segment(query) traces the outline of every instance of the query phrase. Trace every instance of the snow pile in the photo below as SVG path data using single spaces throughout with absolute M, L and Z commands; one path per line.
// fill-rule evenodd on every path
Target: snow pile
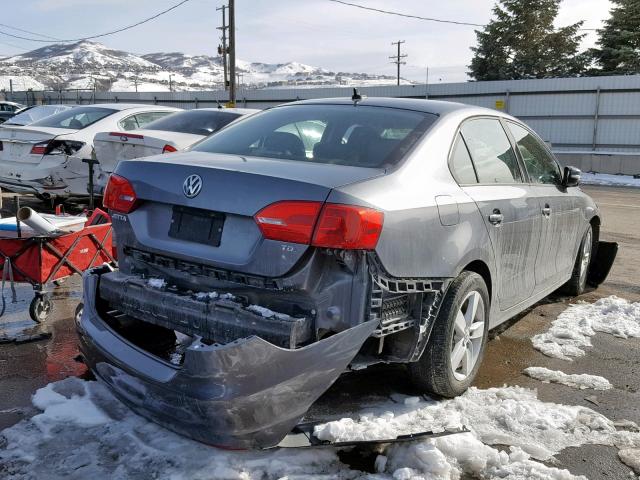
M 585 374 L 567 374 L 561 371 L 556 371 L 541 367 L 529 367 L 524 370 L 524 373 L 534 379 L 547 383 L 557 383 L 576 388 L 583 389 L 607 390 L 613 388 L 610 382 L 605 378 L 600 376 Z
M 394 405 L 379 408 L 376 412 L 363 413 L 357 420 L 346 418 L 316 426 L 316 435 L 323 440 L 342 441 L 393 438 L 399 435 L 429 430 L 437 432 L 465 426 L 483 443 L 493 445 L 497 444 L 518 447 L 534 458 L 545 460 L 565 448 L 588 443 L 593 444 L 616 445 L 622 448 L 640 444 L 640 434 L 636 432 L 617 431 L 615 425 L 602 415 L 586 407 L 558 405 L 537 400 L 536 391 L 519 387 L 492 388 L 483 390 L 473 387 L 461 396 L 450 400 L 438 401 L 423 401 L 410 407 Z
M 599 300 L 592 304 L 580 303 L 572 305 L 559 315 L 547 332 L 534 336 L 532 340 L 533 346 L 545 355 L 565 360 L 584 355 L 584 348 L 591 346 L 590 338 L 597 332 L 607 333 L 621 338 L 640 337 L 640 303 L 632 303 L 615 296 L 611 296 Z
M 472 432 L 422 441 L 394 445 L 376 460 L 378 474 L 374 477 L 350 469 L 340 462 L 335 452 L 329 449 L 279 450 L 256 452 L 233 452 L 215 449 L 174 434 L 136 415 L 120 402 L 101 383 L 69 378 L 38 390 L 32 401 L 43 412 L 2 432 L 0 436 L 0 472 L 9 474 L 6 478 L 139 478 L 182 479 L 192 478 L 241 479 L 279 478 L 302 479 L 345 479 L 372 478 L 382 480 L 419 478 L 445 480 L 454 480 L 466 475 L 472 478 L 570 480 L 581 479 L 564 470 L 548 467 L 533 458 L 546 459 L 564 448 L 591 442 L 622 447 L 621 454 L 633 459 L 634 449 L 640 448 L 640 433 L 620 431 L 605 417 L 587 408 L 558 405 L 539 401 L 533 391 L 517 387 L 509 387 L 480 390 L 474 388 L 460 398 L 439 402 L 422 400 L 380 405 L 356 421 L 344 419 L 326 424 L 319 429 L 325 438 L 338 439 L 363 438 L 376 439 L 419 431 L 467 424 Z M 508 451 L 501 451 L 486 444 L 500 444 L 510 447 Z
M 583 172 L 581 175 L 581 183 L 585 184 L 598 185 L 617 186 L 640 187 L 640 179 L 630 175 L 619 175 L 595 173 L 587 173 Z

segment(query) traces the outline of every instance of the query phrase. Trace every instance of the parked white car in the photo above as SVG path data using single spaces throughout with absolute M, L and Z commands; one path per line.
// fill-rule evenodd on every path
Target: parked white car
M 0 127 L 19 126 L 26 126 L 50 116 L 73 108 L 73 105 L 52 104 L 50 105 L 38 105 L 25 108 L 2 124 L 1 123 Z
M 11 126 L 0 129 L 0 186 L 15 192 L 24 193 L 34 193 L 44 199 L 53 197 L 86 196 L 88 192 L 88 182 L 89 174 L 88 165 L 81 160 L 92 158 L 93 152 L 93 140 L 96 133 L 104 131 L 127 131 L 142 127 L 153 121 L 180 110 L 176 108 L 150 105 L 124 104 L 100 104 L 96 105 L 79 106 L 50 116 L 26 126 Z M 101 182 L 100 178 L 105 175 L 100 169 L 98 164 L 94 177 L 97 183 Z
M 120 160 L 137 158 L 183 150 L 229 124 L 238 120 L 243 117 L 260 111 L 256 109 L 234 108 L 204 108 L 178 112 L 155 121 L 143 128 L 128 132 L 102 132 L 97 134 L 94 139 L 95 152 L 96 158 L 100 163 L 101 170 L 109 173 L 113 171 Z

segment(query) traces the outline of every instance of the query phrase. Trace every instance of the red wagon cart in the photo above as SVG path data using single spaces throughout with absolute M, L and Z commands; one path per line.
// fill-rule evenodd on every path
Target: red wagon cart
M 112 247 L 112 228 L 110 216 L 97 208 L 81 230 L 54 236 L 32 236 L 25 238 L 0 238 L 0 265 L 2 269 L 2 278 L 3 290 L 5 281 L 31 283 L 36 294 L 30 304 L 29 312 L 32 319 L 37 322 L 45 321 L 52 309 L 52 303 L 47 293 L 47 288 L 52 282 L 64 279 L 75 274 L 79 274 L 92 267 L 106 263 L 115 264 Z M 2 297 L 2 311 L 0 315 L 4 312 L 4 291 Z

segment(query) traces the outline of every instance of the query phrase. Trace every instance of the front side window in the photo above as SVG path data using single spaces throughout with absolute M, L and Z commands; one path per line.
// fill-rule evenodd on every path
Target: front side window
M 226 128 L 195 146 L 192 150 L 198 151 L 334 164 L 375 168 L 384 168 L 399 162 L 437 119 L 434 114 L 384 107 L 344 105 L 303 104 L 278 107 L 259 113 Z
M 57 128 L 63 128 L 79 130 L 85 128 L 110 115 L 118 111 L 116 110 L 107 108 L 95 107 L 76 107 L 72 109 L 55 114 L 33 123 L 32 126 L 39 126 Z
M 472 161 L 466 146 L 460 134 L 458 134 L 451 154 L 450 165 L 453 176 L 460 185 L 469 184 L 474 184 L 478 183 L 475 171 L 473 166 Z
M 523 182 L 522 175 L 515 153 L 512 148 L 509 140 L 499 120 L 494 118 L 480 118 L 466 121 L 461 128 L 461 132 L 473 161 L 478 177 L 479 182 L 483 184 L 507 184 Z
M 511 131 L 530 177 L 534 183 L 559 185 L 562 181 L 561 172 L 560 168 L 555 160 L 540 140 L 528 130 L 512 122 L 507 122 L 509 130 Z

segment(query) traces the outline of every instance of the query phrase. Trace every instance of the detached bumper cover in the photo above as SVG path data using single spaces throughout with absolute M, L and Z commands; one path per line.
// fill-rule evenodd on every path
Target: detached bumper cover
M 258 337 L 245 338 L 225 345 L 194 344 L 187 350 L 182 367 L 176 367 L 136 347 L 110 329 L 100 317 L 94 305 L 100 276 L 93 270 L 84 275 L 84 311 L 77 325 L 80 341 L 80 348 L 89 366 L 101 380 L 108 384 L 117 396 L 139 414 L 176 432 L 209 444 L 231 448 L 267 448 L 275 445 L 291 431 L 311 405 L 342 373 L 377 326 L 375 321 L 368 322 L 302 348 L 291 350 L 280 348 Z

